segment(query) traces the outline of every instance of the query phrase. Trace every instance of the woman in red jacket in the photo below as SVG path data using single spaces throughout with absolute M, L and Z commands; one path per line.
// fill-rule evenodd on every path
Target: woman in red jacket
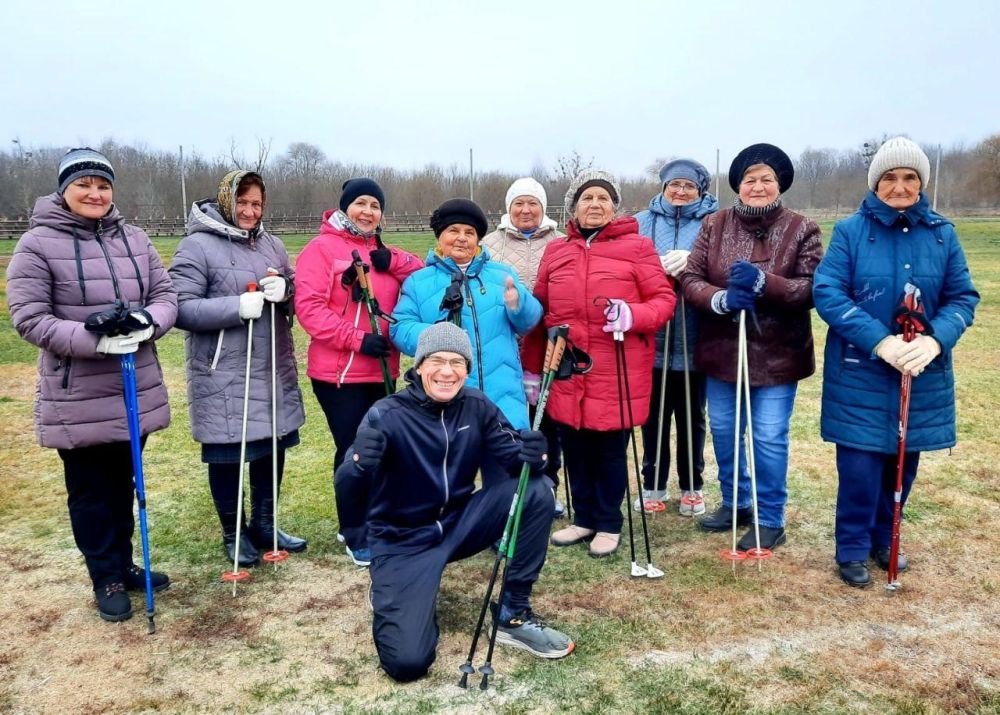
M 655 333 L 672 315 L 676 299 L 651 243 L 639 235 L 636 219 L 616 215 L 620 202 L 620 188 L 611 173 L 588 169 L 573 179 L 564 200 L 573 217 L 567 225 L 568 236 L 551 241 L 544 252 L 534 292 L 545 309 L 545 326 L 570 324 L 569 340 L 591 356 L 594 363 L 590 373 L 553 384 L 546 410 L 558 426 L 574 500 L 574 524 L 552 534 L 552 543 L 562 547 L 589 540 L 592 557 L 605 557 L 617 551 L 623 519 L 621 508 L 628 478 L 626 453 L 627 439 L 632 427 L 646 421 L 649 409 Z M 618 397 L 618 378 L 613 332 L 623 331 L 634 424 L 621 424 Z M 526 363 L 534 370 L 541 364 L 540 345 L 533 341 L 526 354 Z
M 410 274 L 423 267 L 423 262 L 412 254 L 384 244 L 380 237 L 385 198 L 381 187 L 370 178 L 355 178 L 344 183 L 338 209 L 327 211 L 319 234 L 308 243 L 296 262 L 295 309 L 303 328 L 310 336 L 307 370 L 317 399 L 326 416 L 335 443 L 334 472 L 341 463 L 361 420 L 371 405 L 387 394 L 379 359 L 387 358 L 393 382 L 399 377 L 399 353 L 386 338 L 372 332 L 367 309 L 356 281 L 352 253 L 355 249 L 372 270 L 367 277 L 381 313 L 390 315 L 398 299 L 401 285 Z M 368 566 L 367 528 L 342 529 L 349 557 L 359 566 Z M 336 489 L 338 512 L 367 508 L 346 498 Z M 388 336 L 388 324 L 382 316 L 377 316 L 383 335 Z

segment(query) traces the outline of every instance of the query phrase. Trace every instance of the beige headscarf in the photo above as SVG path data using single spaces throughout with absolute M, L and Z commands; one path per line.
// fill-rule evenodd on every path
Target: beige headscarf
M 237 226 L 236 215 L 236 201 L 240 185 L 248 176 L 259 180 L 262 191 L 262 199 L 266 206 L 266 191 L 262 177 L 255 172 L 244 170 L 235 170 L 226 174 L 219 185 L 217 198 L 219 210 L 225 220 L 233 226 Z

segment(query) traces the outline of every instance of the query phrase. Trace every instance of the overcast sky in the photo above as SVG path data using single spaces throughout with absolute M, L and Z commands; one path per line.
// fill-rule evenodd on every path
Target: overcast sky
M 273 155 L 297 140 L 317 144 L 331 159 L 414 168 L 430 163 L 467 165 L 469 147 L 474 148 L 476 169 L 528 172 L 536 162 L 548 167 L 573 150 L 616 172 L 638 175 L 658 157 L 690 155 L 713 168 L 717 146 L 724 166 L 741 147 L 760 140 L 776 143 L 794 155 L 808 146 L 847 148 L 884 133 L 905 133 L 925 143 L 974 143 L 1000 130 L 1000 1 L 807 2 L 621 1 L 531 1 L 295 2 L 20 2 L 4 2 L 0 63 L 4 101 L 0 121 L 5 149 L 15 137 L 27 146 L 97 143 L 106 137 L 174 151 L 179 144 L 209 157 L 227 153 L 232 140 L 249 151 L 259 138 L 272 141 Z

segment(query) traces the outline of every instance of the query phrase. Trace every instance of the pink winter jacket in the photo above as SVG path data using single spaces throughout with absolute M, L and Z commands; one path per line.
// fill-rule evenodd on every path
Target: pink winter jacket
M 370 264 L 369 253 L 377 247 L 374 239 L 355 235 L 340 226 L 334 211 L 326 211 L 319 235 L 311 240 L 300 254 L 296 262 L 295 312 L 304 329 L 311 337 L 308 353 L 307 375 L 311 378 L 335 384 L 382 382 L 380 361 L 359 352 L 364 335 L 372 331 L 366 305 L 351 301 L 351 290 L 340 283 L 345 270 L 353 270 L 351 252 L 357 248 L 363 261 Z M 419 258 L 396 247 L 387 246 L 393 254 L 389 270 L 383 273 L 372 269 L 368 276 L 381 312 L 391 314 L 397 302 L 401 286 L 405 279 L 424 265 Z M 388 361 L 393 379 L 399 376 L 399 352 L 393 347 Z M 380 317 L 379 322 L 387 339 L 389 334 L 388 323 Z

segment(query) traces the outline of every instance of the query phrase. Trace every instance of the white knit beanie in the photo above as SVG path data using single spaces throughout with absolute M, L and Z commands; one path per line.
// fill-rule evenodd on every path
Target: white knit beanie
M 917 172 L 921 182 L 921 191 L 927 187 L 930 176 L 930 163 L 927 156 L 918 144 L 904 137 L 895 137 L 884 142 L 873 158 L 868 170 L 868 185 L 871 191 L 875 191 L 879 181 L 884 173 L 890 170 L 898 168 L 910 168 Z
M 545 213 L 547 202 L 547 196 L 545 190 L 539 182 L 530 177 L 524 177 L 516 180 L 512 183 L 506 194 L 505 201 L 505 207 L 508 213 L 513 202 L 518 196 L 529 196 L 535 198 L 540 202 L 543 214 Z

